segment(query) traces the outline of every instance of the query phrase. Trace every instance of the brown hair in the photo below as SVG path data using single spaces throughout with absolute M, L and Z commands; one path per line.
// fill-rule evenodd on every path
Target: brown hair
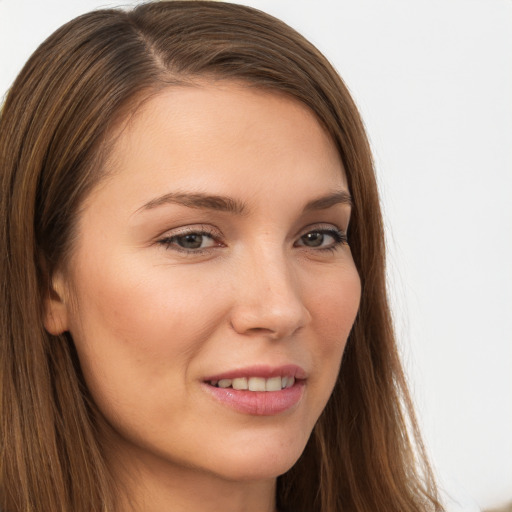
M 66 257 L 81 202 L 101 176 L 101 165 L 113 124 L 134 108 L 134 103 L 161 88 L 202 77 L 230 79 L 287 94 L 308 105 L 331 136 L 341 155 L 354 203 L 349 237 L 353 257 L 363 283 L 360 310 L 348 341 L 336 387 L 300 459 L 292 469 L 278 479 L 277 500 L 279 508 L 293 512 L 389 511 L 403 512 L 442 510 L 420 438 L 395 343 L 386 294 L 383 228 L 371 155 L 361 119 L 343 82 L 319 51 L 287 25 L 257 10 L 237 5 L 203 1 L 175 1 L 144 4 L 131 11 L 103 10 L 83 15 L 59 29 L 37 49 L 21 72 L 7 96 L 0 118 L 1 223 L 0 228 L 0 442 L 0 508 L 5 512 L 112 512 L 115 493 L 96 434 L 94 407 L 87 395 L 70 335 L 50 336 L 43 327 L 43 299 L 49 292 L 52 272 Z

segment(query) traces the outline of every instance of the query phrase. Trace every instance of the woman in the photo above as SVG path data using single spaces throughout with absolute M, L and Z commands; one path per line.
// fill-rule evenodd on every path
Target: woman
M 386 297 L 382 224 L 371 157 L 361 120 L 344 85 L 322 54 L 284 23 L 251 8 L 221 3 L 178 1 L 144 4 L 130 12 L 104 10 L 79 17 L 55 32 L 31 57 L 6 98 L 0 122 L 2 247 L 1 426 L 1 509 L 5 511 L 257 511 L 399 511 L 442 510 L 419 436 L 396 350 Z

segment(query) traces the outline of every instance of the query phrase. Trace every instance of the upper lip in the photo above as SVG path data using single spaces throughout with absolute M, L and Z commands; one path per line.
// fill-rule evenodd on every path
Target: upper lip
M 230 370 L 217 374 L 206 377 L 203 381 L 217 381 L 223 379 L 232 379 L 246 377 L 259 377 L 267 379 L 274 377 L 293 377 L 300 380 L 305 379 L 307 375 L 304 369 L 297 365 L 291 364 L 285 364 L 287 365 L 276 366 L 258 365 Z

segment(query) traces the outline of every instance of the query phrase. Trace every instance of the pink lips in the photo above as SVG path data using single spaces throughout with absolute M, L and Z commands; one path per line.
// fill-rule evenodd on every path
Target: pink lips
M 222 403 L 242 413 L 260 416 L 268 416 L 280 414 L 294 407 L 301 399 L 304 391 L 306 374 L 303 369 L 295 365 L 286 365 L 278 367 L 256 366 L 226 372 L 206 378 L 203 382 L 203 387 L 209 394 Z M 231 388 L 222 388 L 211 385 L 212 381 L 217 382 L 223 379 L 232 379 L 244 377 L 258 377 L 267 379 L 278 377 L 292 377 L 296 380 L 292 386 L 275 391 L 259 391 L 239 390 Z

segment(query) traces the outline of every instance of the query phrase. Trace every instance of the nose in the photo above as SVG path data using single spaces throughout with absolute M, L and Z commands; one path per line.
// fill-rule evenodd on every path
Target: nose
M 234 286 L 236 292 L 234 296 L 234 302 L 231 313 L 231 325 L 238 334 L 263 336 L 273 339 L 281 339 L 291 336 L 309 323 L 311 319 L 310 313 L 303 301 L 301 280 L 283 254 L 273 254 L 263 255 L 259 254 L 248 258 L 240 272 L 235 272 L 233 276 L 236 282 Z

